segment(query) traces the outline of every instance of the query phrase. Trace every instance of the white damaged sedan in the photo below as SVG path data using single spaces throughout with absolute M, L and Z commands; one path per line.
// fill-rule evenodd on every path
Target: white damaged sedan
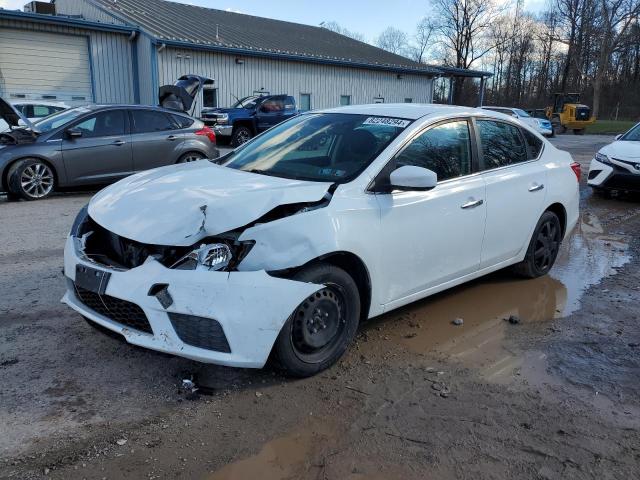
M 561 243 L 578 221 L 578 167 L 567 152 L 559 151 L 533 130 L 499 113 L 469 108 L 410 104 L 343 107 L 300 115 L 271 129 L 221 159 L 223 166 L 204 161 L 161 168 L 133 175 L 97 193 L 75 220 L 65 247 L 66 294 L 62 300 L 93 324 L 121 334 L 129 343 L 199 361 L 239 367 L 262 367 L 269 358 L 291 375 L 308 376 L 325 369 L 341 357 L 354 338 L 359 322 L 510 265 L 526 277 L 544 276 L 553 265 Z

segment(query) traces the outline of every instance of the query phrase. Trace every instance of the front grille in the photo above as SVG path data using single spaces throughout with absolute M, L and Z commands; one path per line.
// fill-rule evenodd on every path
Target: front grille
M 223 330 L 219 322 L 214 319 L 175 313 L 168 313 L 169 317 L 175 331 L 179 338 L 185 343 L 189 345 L 210 350 L 228 353 L 232 352 Z
M 86 306 L 97 313 L 114 321 L 133 329 L 143 332 L 153 334 L 153 331 L 146 316 L 141 308 L 133 303 L 107 295 L 100 295 L 78 286 L 74 284 L 76 295 L 79 300 Z

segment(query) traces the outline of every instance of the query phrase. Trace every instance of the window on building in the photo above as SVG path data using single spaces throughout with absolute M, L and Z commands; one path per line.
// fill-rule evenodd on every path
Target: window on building
M 351 105 L 351 96 L 349 95 L 341 95 L 340 98 L 340 105 L 343 106 Z
M 384 103 L 385 103 L 383 97 L 374 97 L 374 99 L 373 99 L 375 104 Z
M 213 108 L 218 107 L 218 101 L 217 88 L 213 88 L 206 85 L 203 89 L 203 107 L 211 107 Z
M 82 132 L 82 138 L 104 137 L 109 136 L 124 135 L 125 131 L 125 112 L 122 110 L 108 110 L 97 114 L 76 124 L 73 128 Z
M 176 126 L 168 115 L 163 112 L 151 110 L 136 109 L 132 111 L 134 132 L 137 133 L 154 132 L 171 130 L 176 128 Z
M 407 97 L 407 98 L 404 99 L 404 103 L 412 103 L 412 98 Z
M 484 170 L 502 167 L 527 160 L 527 152 L 523 138 L 518 127 L 504 122 L 485 120 L 479 120 L 477 123 L 479 131 L 482 148 L 484 163 Z
M 311 94 L 307 93 L 301 93 L 300 95 L 299 110 L 302 111 L 307 111 L 311 110 Z
M 423 167 L 431 170 L 436 173 L 439 181 L 466 175 L 471 173 L 471 149 L 469 128 L 466 121 L 455 121 L 435 126 L 419 135 L 413 140 L 406 147 L 395 159 L 396 168 L 407 165 Z

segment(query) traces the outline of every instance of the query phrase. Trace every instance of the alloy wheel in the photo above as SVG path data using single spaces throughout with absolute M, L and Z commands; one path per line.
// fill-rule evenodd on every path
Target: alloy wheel
M 42 163 L 35 163 L 26 167 L 22 172 L 20 179 L 20 184 L 23 191 L 29 196 L 33 198 L 41 198 L 46 196 L 52 191 L 54 184 L 54 178 L 53 173 L 49 167 Z
M 541 227 L 538 232 L 534 252 L 534 262 L 535 266 L 538 270 L 543 271 L 550 269 L 554 262 L 558 252 L 560 244 L 560 229 L 556 222 L 548 219 Z
M 201 154 L 193 153 L 189 154 L 188 154 L 181 158 L 180 163 L 188 163 L 200 160 L 204 158 Z

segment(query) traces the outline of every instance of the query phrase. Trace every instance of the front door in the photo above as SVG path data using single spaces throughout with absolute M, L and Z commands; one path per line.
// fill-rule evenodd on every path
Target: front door
M 78 184 L 92 184 L 107 183 L 133 173 L 132 151 L 125 110 L 105 110 L 84 118 L 69 127 L 66 132 L 72 131 L 78 136 L 72 137 L 67 133 L 63 136 L 62 145 L 62 150 L 66 173 L 69 181 Z
M 482 176 L 474 174 L 472 146 L 469 124 L 465 118 L 432 126 L 418 135 L 392 160 L 387 172 L 405 165 L 414 165 L 430 169 L 438 175 L 438 185 L 430 191 L 393 192 L 377 195 L 381 211 L 381 237 L 380 264 L 389 286 L 384 303 L 396 302 L 400 303 L 414 295 L 477 271 L 479 267 L 486 215 L 485 184 Z
M 481 268 L 490 267 L 513 258 L 528 246 L 533 229 L 542 213 L 545 197 L 546 170 L 541 161 L 536 160 L 541 148 L 528 148 L 520 128 L 512 124 L 496 120 L 476 120 L 482 154 L 480 164 L 486 184 L 487 214 L 486 230 L 482 257 Z M 531 142 L 542 142 L 528 132 L 524 133 L 532 137 Z
M 257 123 L 258 132 L 261 132 L 281 122 L 285 119 L 285 97 L 274 97 L 264 101 L 258 108 Z

